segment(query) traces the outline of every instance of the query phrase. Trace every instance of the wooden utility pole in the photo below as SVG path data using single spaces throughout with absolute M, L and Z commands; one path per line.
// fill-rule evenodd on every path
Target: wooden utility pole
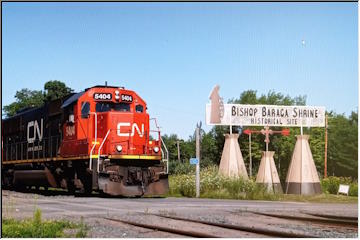
M 180 162 L 180 153 L 179 140 L 177 140 L 177 150 L 178 158 L 178 162 Z
M 325 145 L 324 162 L 324 178 L 328 177 L 327 176 L 327 150 L 328 134 L 328 117 L 329 116 L 325 115 Z

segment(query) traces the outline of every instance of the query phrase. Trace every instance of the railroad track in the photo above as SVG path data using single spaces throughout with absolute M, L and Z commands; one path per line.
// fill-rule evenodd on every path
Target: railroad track
M 300 216 L 290 215 L 278 214 L 261 212 L 253 211 L 246 211 L 254 214 L 266 216 L 292 220 L 304 221 L 314 223 L 319 223 L 329 225 L 339 225 L 349 227 L 356 227 L 357 229 L 358 223 L 358 219 L 353 217 L 341 216 L 331 215 L 312 213 L 302 212 L 305 214 L 310 215 L 312 216 Z
M 163 226 L 152 224 L 147 224 L 134 221 L 118 219 L 111 218 L 105 217 L 104 219 L 115 222 L 119 222 L 130 225 L 147 229 L 150 229 L 156 231 L 160 231 L 175 234 L 191 237 L 202 238 L 216 238 L 220 237 L 215 235 L 202 232 L 194 231 L 187 231 L 179 229 L 171 228 L 172 227 Z
M 303 211 L 301 211 L 302 213 L 314 216 L 326 218 L 333 219 L 341 219 L 345 220 L 356 221 L 356 222 L 358 221 L 358 217 L 356 216 L 349 216 L 339 215 L 325 214 L 315 213 Z
M 151 216 L 156 216 L 162 218 L 180 221 L 188 225 L 193 223 L 198 224 L 204 225 L 213 229 L 215 227 L 220 229 L 223 231 L 229 230 L 238 232 L 237 238 L 238 237 L 247 233 L 254 234 L 255 237 L 272 237 L 295 238 L 316 238 L 320 236 L 318 236 L 299 232 L 278 230 L 270 229 L 262 227 L 255 227 L 238 224 L 223 223 L 194 219 L 186 218 L 175 216 L 171 216 L 159 214 L 150 214 L 148 213 L 144 215 Z M 108 220 L 122 223 L 138 227 L 160 231 L 169 233 L 191 237 L 202 238 L 218 238 L 222 236 L 199 230 L 188 230 L 180 229 L 162 225 L 158 223 L 157 224 L 137 222 L 132 220 L 118 219 L 106 217 L 105 219 Z

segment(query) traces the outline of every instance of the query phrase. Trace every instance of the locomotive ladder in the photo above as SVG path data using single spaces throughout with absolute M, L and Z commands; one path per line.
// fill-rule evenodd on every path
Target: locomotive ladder
M 160 128 L 157 123 L 157 119 L 156 118 L 152 118 L 149 120 L 154 120 L 155 124 L 155 125 L 158 130 L 157 132 L 159 133 L 159 139 L 160 139 L 162 144 L 161 145 L 162 161 L 165 162 L 166 162 L 166 174 L 168 174 L 168 165 L 169 155 L 168 150 L 166 146 L 166 145 L 161 137 L 160 130 Z

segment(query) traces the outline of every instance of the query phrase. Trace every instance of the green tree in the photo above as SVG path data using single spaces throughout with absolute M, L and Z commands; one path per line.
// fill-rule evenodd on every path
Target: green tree
M 3 107 L 3 110 L 7 118 L 15 115 L 19 110 L 30 107 L 38 107 L 42 105 L 47 101 L 48 101 L 60 98 L 69 94 L 74 91 L 72 89 L 66 86 L 63 82 L 56 80 L 52 81 L 47 81 L 44 86 L 44 91 L 38 90 L 30 90 L 26 88 L 20 90 L 16 92 L 15 97 L 16 101 L 12 103 Z
M 15 97 L 16 101 L 10 104 L 3 107 L 4 114 L 8 117 L 10 117 L 16 114 L 16 112 L 24 108 L 31 107 L 36 107 L 41 106 L 44 102 L 44 97 L 42 91 L 30 90 L 26 88 L 16 92 Z
M 62 82 L 57 80 L 53 80 L 46 82 L 44 86 L 44 94 L 45 100 L 49 101 L 50 100 L 54 100 L 65 96 L 73 92 L 73 89 L 70 88 L 65 85 L 66 84 Z
M 349 118 L 339 114 L 331 113 L 329 114 L 328 141 L 328 175 L 343 176 L 350 176 L 357 179 L 358 161 L 358 113 L 352 112 Z

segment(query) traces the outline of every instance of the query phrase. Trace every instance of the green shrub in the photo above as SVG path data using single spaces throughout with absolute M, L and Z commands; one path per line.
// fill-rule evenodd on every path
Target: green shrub
M 184 174 L 195 173 L 195 165 L 190 165 L 190 163 L 188 162 L 184 163 L 176 161 L 170 161 L 169 164 L 169 174 Z
M 356 182 L 352 182 L 354 183 L 351 183 L 349 190 L 349 196 L 358 196 L 358 183 Z
M 214 165 L 211 165 L 205 168 L 202 168 L 200 175 L 201 197 L 212 198 L 262 200 L 275 200 L 292 198 L 292 196 L 287 197 L 281 194 L 276 194 L 269 192 L 265 185 L 255 183 L 255 178 L 247 180 L 240 178 L 235 178 L 225 177 L 218 174 L 218 167 Z M 189 165 L 193 169 L 186 174 L 185 166 L 179 167 L 177 171 L 182 174 L 170 175 L 169 178 L 170 190 L 169 195 L 176 196 L 195 197 L 195 166 Z M 350 185 L 349 194 L 351 196 L 357 196 L 358 191 L 357 186 L 357 182 L 353 182 L 351 178 L 337 177 L 330 177 L 322 180 L 321 181 L 323 192 L 329 194 L 337 194 L 339 184 L 346 184 Z M 302 196 L 297 197 L 303 200 L 308 198 Z M 321 196 L 326 200 L 326 194 Z M 316 197 L 313 201 L 317 201 Z
M 265 199 L 272 200 L 277 199 L 278 196 L 268 192 L 268 191 L 262 184 L 257 184 L 252 180 L 247 180 L 240 178 L 235 178 L 225 177 L 218 174 L 218 167 L 214 165 L 211 165 L 206 168 L 202 169 L 200 174 L 201 196 L 209 198 L 220 198 L 243 199 Z M 190 174 L 171 175 L 169 179 L 170 187 L 170 195 L 190 197 L 195 197 L 195 173 L 191 172 Z
M 2 237 L 9 238 L 44 238 L 67 237 L 63 234 L 64 229 L 72 229 L 80 227 L 80 231 L 76 234 L 76 237 L 85 237 L 86 235 L 84 224 L 77 226 L 79 225 L 63 220 L 49 221 L 41 219 L 41 210 L 36 208 L 34 215 L 32 219 L 19 220 L 11 219 L 2 219 Z
M 349 196 L 357 196 L 358 194 L 357 183 L 356 181 L 352 181 L 351 177 L 341 177 L 331 176 L 321 180 L 322 191 L 325 193 L 333 194 L 337 194 L 338 193 L 339 185 L 342 184 L 350 185 L 349 194 Z

